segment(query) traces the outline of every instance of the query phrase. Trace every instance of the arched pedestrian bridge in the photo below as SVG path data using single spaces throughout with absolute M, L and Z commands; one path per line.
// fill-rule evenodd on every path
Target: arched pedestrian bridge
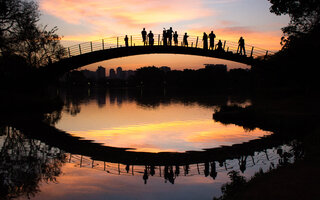
M 215 48 L 210 50 L 203 48 L 203 42 L 200 36 L 190 36 L 188 39 L 188 47 L 182 43 L 182 36 L 178 38 L 179 44 L 177 45 L 163 45 L 161 34 L 154 36 L 154 45 L 152 46 L 143 43 L 141 35 L 128 36 L 128 46 L 125 45 L 124 36 L 120 37 L 112 37 L 99 40 L 74 45 L 66 48 L 66 57 L 43 68 L 45 73 L 48 73 L 52 76 L 58 76 L 67 72 L 81 67 L 90 64 L 111 59 L 136 55 L 149 54 L 164 54 L 162 53 L 177 54 L 192 55 L 217 58 L 233 61 L 245 64 L 252 65 L 262 60 L 273 52 L 250 45 L 245 45 L 246 55 L 241 55 L 239 51 L 239 47 L 237 42 L 233 42 L 222 40 L 222 49 L 218 50 L 217 45 L 219 39 L 215 39 Z

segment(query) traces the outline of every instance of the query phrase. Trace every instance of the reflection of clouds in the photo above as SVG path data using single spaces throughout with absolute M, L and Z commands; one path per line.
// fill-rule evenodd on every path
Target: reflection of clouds
M 68 164 L 63 168 L 64 176 L 59 177 L 59 184 L 42 184 L 41 191 L 34 199 L 41 199 L 52 200 L 61 199 L 59 200 L 68 199 L 86 200 L 89 199 L 169 199 L 196 199 L 200 196 L 206 199 L 212 198 L 212 192 L 220 193 L 220 186 L 229 179 L 226 176 L 214 181 L 213 180 L 203 176 L 189 176 L 187 177 L 181 176 L 176 180 L 175 185 L 164 183 L 163 177 L 155 177 L 149 178 L 147 185 L 144 185 L 142 177 L 138 175 L 132 176 L 121 176 L 115 175 L 89 168 L 77 168 L 72 164 Z
M 226 126 L 220 123 L 215 123 L 211 120 L 188 120 L 184 121 L 177 121 L 154 123 L 135 125 L 131 125 L 109 128 L 111 129 L 82 131 L 76 131 L 70 132 L 74 135 L 101 142 L 108 146 L 125 147 L 129 147 L 134 148 L 138 151 L 149 151 L 153 152 L 170 151 L 177 151 L 194 150 L 198 149 L 218 147 L 218 146 L 243 142 L 258 138 L 264 135 L 271 134 L 261 130 L 257 130 L 247 133 L 242 127 L 231 125 Z

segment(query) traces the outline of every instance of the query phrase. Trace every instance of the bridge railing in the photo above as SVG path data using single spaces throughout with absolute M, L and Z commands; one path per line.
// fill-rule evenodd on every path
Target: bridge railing
M 67 56 L 70 57 L 88 53 L 96 51 L 104 50 L 114 48 L 118 48 L 125 47 L 125 36 L 120 36 L 116 37 L 111 37 L 93 41 L 78 44 L 66 48 Z M 264 58 L 274 53 L 270 51 L 260 48 L 255 47 L 251 45 L 245 44 L 245 53 L 247 57 L 260 58 Z M 218 40 L 221 40 L 223 48 L 225 52 L 231 52 L 234 54 L 240 54 L 239 46 L 237 42 L 229 41 L 221 39 L 215 39 L 215 44 L 214 51 L 217 47 Z M 203 48 L 203 44 L 202 37 L 193 35 L 188 36 L 188 48 Z M 128 46 L 144 46 L 143 40 L 141 35 L 128 35 Z M 163 39 L 162 34 L 154 34 L 154 46 L 163 46 Z M 183 34 L 180 34 L 178 38 L 178 46 L 187 46 L 183 42 Z M 172 41 L 172 46 L 175 46 L 173 39 Z M 208 46 L 210 43 L 208 39 Z M 149 45 L 148 43 L 145 45 Z

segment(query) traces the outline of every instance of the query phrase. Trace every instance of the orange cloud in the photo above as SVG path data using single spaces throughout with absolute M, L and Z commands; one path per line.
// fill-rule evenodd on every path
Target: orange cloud
M 210 16 L 213 14 L 212 10 L 207 9 L 202 3 L 202 1 L 184 0 L 175 0 L 177 1 L 165 0 L 160 1 L 154 0 L 44 0 L 40 2 L 40 8 L 47 13 L 57 17 L 69 23 L 76 24 L 87 24 L 95 27 L 96 31 L 106 30 L 111 33 L 115 32 L 115 28 L 118 31 L 128 30 L 139 27 L 148 27 L 158 25 L 162 23 L 171 23 L 181 21 L 197 19 L 203 17 Z
M 238 143 L 258 138 L 272 133 L 263 131 L 258 129 L 248 133 L 238 126 L 232 125 L 225 126 L 220 123 L 215 123 L 211 120 L 189 120 L 187 121 L 175 121 L 134 125 L 115 127 L 110 129 L 79 131 L 71 131 L 72 135 L 78 136 L 108 145 L 113 145 L 119 147 L 127 147 L 134 148 L 138 151 L 160 152 L 165 151 L 178 151 L 191 150 L 216 147 L 222 145 Z
M 216 35 L 217 37 L 216 39 L 226 40 L 228 41 L 237 43 L 237 42 L 241 36 L 246 40 L 246 44 L 272 51 L 277 51 L 281 49 L 280 41 L 282 34 L 281 30 L 277 31 L 263 31 L 265 32 L 254 30 L 254 28 L 248 27 L 235 26 L 233 27 L 229 27 L 214 29 L 212 29 Z M 209 28 L 205 27 L 199 27 L 201 28 L 193 29 L 189 29 L 189 33 L 194 35 L 198 35 L 202 36 L 202 35 L 205 30 L 208 34 L 211 30 Z

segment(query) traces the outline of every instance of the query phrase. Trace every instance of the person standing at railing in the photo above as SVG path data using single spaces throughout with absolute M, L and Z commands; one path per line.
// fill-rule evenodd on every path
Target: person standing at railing
M 242 55 L 242 49 L 243 51 L 243 55 L 246 55 L 245 48 L 245 42 L 243 38 L 244 37 L 240 37 L 239 41 L 238 42 L 239 45 L 238 48 L 240 52 L 240 55 Z
M 204 31 L 203 36 L 203 48 L 204 50 L 208 50 L 208 36 Z
M 163 32 L 163 46 L 167 46 L 167 34 L 168 36 L 167 31 L 164 27 Z
M 154 42 L 154 35 L 151 30 L 148 35 L 149 41 L 149 45 L 152 46 L 153 46 Z
M 124 39 L 125 43 L 125 47 L 129 47 L 128 40 L 129 40 L 127 34 Z
M 178 47 L 178 35 L 176 30 L 173 36 L 174 42 L 176 47 L 177 45 Z
M 216 36 L 213 32 L 212 30 L 210 34 L 209 33 L 210 45 L 209 49 L 211 50 L 214 50 L 214 40 L 216 37 Z
M 167 34 L 169 45 L 172 46 L 172 43 L 173 31 L 171 26 L 170 29 L 167 30 Z
M 183 45 L 187 47 L 188 47 L 188 37 L 189 37 L 186 32 L 183 38 Z
M 224 51 L 222 46 L 222 42 L 220 39 L 219 42 L 217 44 L 217 51 L 222 52 Z
M 147 37 L 146 39 L 147 36 L 147 33 L 144 27 L 142 31 L 143 32 L 141 32 L 144 45 L 144 47 L 147 43 L 147 39 L 146 41 Z

